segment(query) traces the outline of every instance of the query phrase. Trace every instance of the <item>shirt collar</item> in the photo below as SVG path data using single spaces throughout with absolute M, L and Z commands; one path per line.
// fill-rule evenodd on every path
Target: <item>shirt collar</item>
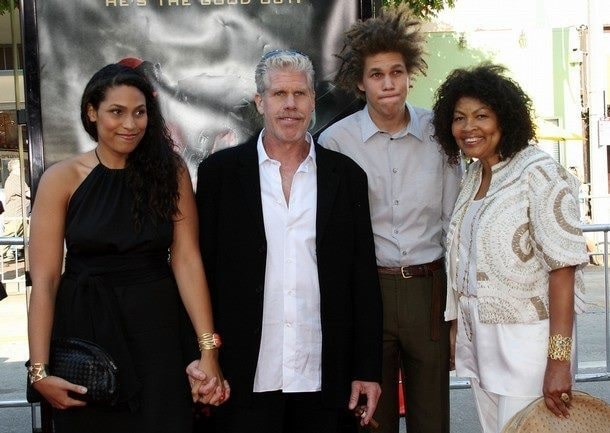
M 257 140 L 257 150 L 258 156 L 259 166 L 263 164 L 266 161 L 273 161 L 268 155 L 263 145 L 263 140 L 265 129 L 262 129 L 260 133 Z M 310 146 L 308 155 L 304 162 L 308 160 L 316 166 L 316 155 L 314 141 L 312 135 L 307 131 L 305 137 Z
M 407 102 L 405 102 L 406 109 L 408 110 L 410 120 L 406 128 L 393 135 L 393 138 L 400 138 L 410 134 L 412 135 L 421 141 L 423 141 L 423 134 L 421 122 L 412 105 Z M 375 134 L 380 131 L 371 118 L 368 109 L 368 103 L 361 112 L 361 121 L 362 139 L 365 143 Z

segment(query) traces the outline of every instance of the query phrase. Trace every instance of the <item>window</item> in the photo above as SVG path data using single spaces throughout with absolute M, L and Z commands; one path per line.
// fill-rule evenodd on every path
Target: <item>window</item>
M 555 132 L 551 130 L 547 138 L 543 135 L 538 137 L 539 141 L 537 146 L 551 155 L 555 161 L 559 163 L 563 162 L 564 159 L 565 161 L 565 157 L 562 153 L 560 143 L 557 139 L 551 138 L 552 135 L 560 133 L 560 131 Z M 556 118 L 547 118 L 542 120 L 542 125 L 548 123 L 558 128 L 559 120 Z
M 12 44 L 0 44 L 0 70 L 13 70 L 13 61 Z M 23 55 L 21 47 L 21 43 L 17 45 L 18 55 L 18 62 L 17 69 L 22 69 L 23 61 Z
M 14 110 L 0 110 L 0 150 L 17 149 L 18 147 L 18 126 L 16 120 L 16 114 Z

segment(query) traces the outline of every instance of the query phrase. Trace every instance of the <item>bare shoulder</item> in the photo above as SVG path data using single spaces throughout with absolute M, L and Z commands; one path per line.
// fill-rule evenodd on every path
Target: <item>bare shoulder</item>
M 179 158 L 178 168 L 177 172 L 178 180 L 179 184 L 186 183 L 191 184 L 191 176 L 188 168 L 185 161 L 181 158 Z
M 181 176 L 185 174 L 185 172 L 188 173 L 188 168 L 184 159 L 180 157 L 180 158 L 176 159 L 178 160 L 178 175 Z
M 41 178 L 39 186 L 39 194 L 51 194 L 68 199 L 72 196 L 73 193 L 98 163 L 92 152 L 86 152 L 56 163 L 46 169 Z

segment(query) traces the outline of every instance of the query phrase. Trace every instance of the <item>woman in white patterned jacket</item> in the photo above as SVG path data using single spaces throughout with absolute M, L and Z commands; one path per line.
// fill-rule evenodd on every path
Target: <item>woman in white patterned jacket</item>
M 448 229 L 447 242 L 448 293 L 445 319 L 453 322 L 452 344 L 457 376 L 470 378 L 480 421 L 484 432 L 499 432 L 513 415 L 537 398 L 544 395 L 546 405 L 556 416 L 569 417 L 572 381 L 574 314 L 584 307 L 582 269 L 588 262 L 584 238 L 579 227 L 578 186 L 570 175 L 545 152 L 530 144 L 535 135 L 531 114 L 531 101 L 517 83 L 505 76 L 505 67 L 484 64 L 474 68 L 454 70 L 437 91 L 434 109 L 435 136 L 453 163 L 458 163 L 461 156 L 476 160 L 469 167 Z

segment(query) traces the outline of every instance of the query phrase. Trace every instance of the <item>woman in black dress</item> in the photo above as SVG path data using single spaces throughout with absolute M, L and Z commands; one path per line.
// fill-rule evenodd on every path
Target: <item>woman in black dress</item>
M 216 340 L 209 341 L 214 329 L 208 290 L 198 244 L 197 216 L 189 173 L 179 156 L 175 153 L 151 86 L 145 78 L 129 67 L 113 64 L 99 70 L 86 86 L 81 103 L 81 118 L 86 131 L 98 143 L 94 149 L 51 166 L 41 178 L 32 213 L 30 247 L 32 290 L 29 319 L 30 379 L 34 388 L 54 407 L 53 420 L 57 432 L 192 432 L 191 401 L 188 381 L 184 371 L 187 364 L 198 356 L 195 334 L 208 336 L 200 355 L 199 366 L 206 374 L 207 403 L 218 404 L 227 399 L 229 390 L 218 365 Z M 86 405 L 77 395 L 87 393 L 85 388 L 49 374 L 46 369 L 51 339 L 62 337 L 77 337 L 97 343 L 113 357 L 119 368 L 120 393 L 118 403 L 111 407 Z M 65 268 L 62 275 L 65 242 Z

